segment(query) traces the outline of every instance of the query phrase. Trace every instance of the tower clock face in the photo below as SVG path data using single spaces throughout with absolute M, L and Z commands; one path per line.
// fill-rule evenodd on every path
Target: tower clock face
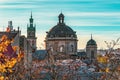
M 34 36 L 34 31 L 32 31 L 27 34 L 30 36 Z

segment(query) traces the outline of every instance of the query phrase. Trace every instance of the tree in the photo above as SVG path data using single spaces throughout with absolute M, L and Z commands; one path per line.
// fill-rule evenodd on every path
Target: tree
M 6 35 L 3 35 L 0 42 L 0 80 L 5 80 L 5 79 L 9 80 L 13 80 L 9 78 L 10 75 L 14 73 L 14 69 L 18 62 L 19 63 L 20 62 L 23 56 L 23 55 L 22 51 L 20 51 L 18 46 L 12 46 L 11 44 L 13 43 L 13 39 L 9 39 Z M 19 52 L 17 55 L 17 50 L 19 50 Z
M 105 57 L 107 57 L 107 61 L 105 69 L 106 76 L 105 74 L 106 77 L 104 77 L 104 80 L 120 80 L 120 76 L 119 78 L 120 72 L 119 68 L 120 64 L 120 54 L 117 54 L 114 49 L 114 47 L 120 44 L 120 39 L 119 37 L 116 41 L 114 40 L 113 40 L 110 42 L 105 41 L 106 45 L 107 45 L 108 49 L 106 53 Z

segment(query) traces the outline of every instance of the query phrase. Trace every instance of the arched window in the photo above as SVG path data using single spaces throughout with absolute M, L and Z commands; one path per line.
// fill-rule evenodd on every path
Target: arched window
M 64 52 L 64 45 L 61 45 L 59 49 L 61 51 L 59 52 Z
M 74 50 L 73 45 L 71 45 L 71 52 L 75 51 Z
M 95 57 L 94 53 L 95 55 L 94 51 L 91 51 L 91 60 L 93 58 L 94 60 Z
M 52 53 L 54 51 L 53 46 L 49 44 L 48 51 L 49 49 Z
M 34 40 L 32 40 L 32 46 L 34 46 Z
M 53 52 L 54 51 L 52 45 L 50 48 L 51 52 Z

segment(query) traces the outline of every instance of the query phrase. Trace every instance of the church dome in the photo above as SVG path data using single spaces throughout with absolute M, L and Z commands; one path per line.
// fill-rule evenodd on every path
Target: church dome
M 52 28 L 48 33 L 47 37 L 75 37 L 76 39 L 76 34 L 75 33 L 70 27 L 64 24 L 58 24 Z
M 61 13 L 58 17 L 59 19 L 59 23 L 55 26 L 48 32 L 47 37 L 72 37 L 76 38 L 77 36 L 76 37 L 76 32 L 74 31 L 68 26 L 64 23 L 64 15 Z
M 97 46 L 96 41 L 92 39 L 92 35 L 91 34 L 91 39 L 87 42 L 87 46 L 92 45 L 93 45 Z

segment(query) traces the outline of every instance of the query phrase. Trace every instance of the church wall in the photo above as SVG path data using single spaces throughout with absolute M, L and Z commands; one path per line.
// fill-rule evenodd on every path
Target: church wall
M 77 42 L 75 41 L 68 40 L 64 40 L 60 41 L 62 40 L 58 41 L 59 40 L 55 41 L 49 41 L 45 42 L 48 43 L 46 45 L 46 49 L 52 48 L 54 53 L 58 53 L 61 52 L 69 54 L 73 54 L 76 53 L 77 49 Z

